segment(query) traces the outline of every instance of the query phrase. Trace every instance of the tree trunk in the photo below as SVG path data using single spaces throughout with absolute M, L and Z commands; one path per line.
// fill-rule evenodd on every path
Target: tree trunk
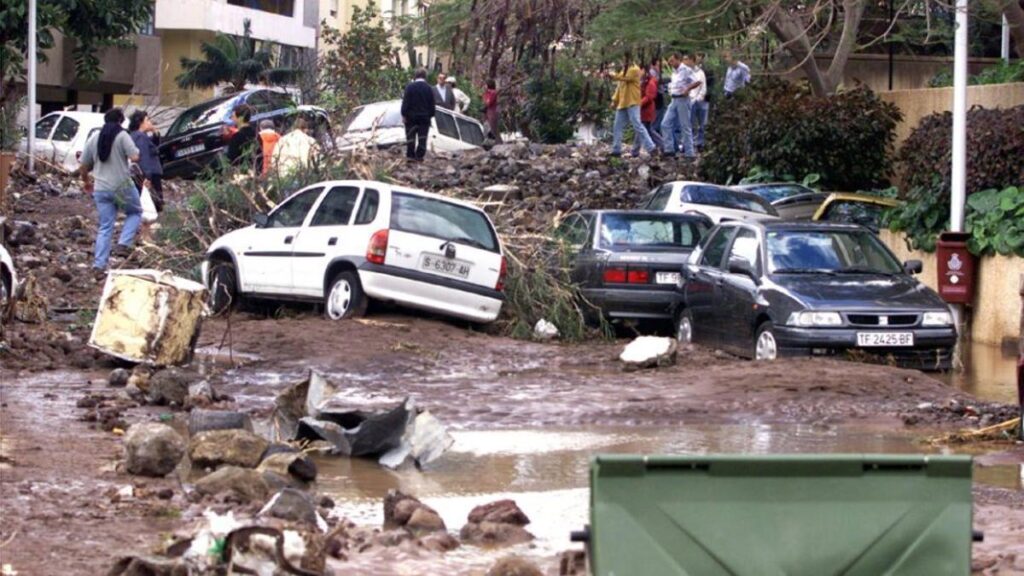
M 829 93 L 834 93 L 842 83 L 845 68 L 850 55 L 856 47 L 859 28 L 865 7 L 866 0 L 843 0 L 843 25 L 840 41 L 835 50 L 832 61 L 827 72 L 827 86 Z
M 813 93 L 820 96 L 828 94 L 825 79 L 819 69 L 811 51 L 811 47 L 806 34 L 806 29 L 791 16 L 779 8 L 769 21 L 769 27 L 782 43 L 784 48 L 799 62 L 799 66 L 804 72 L 810 84 Z

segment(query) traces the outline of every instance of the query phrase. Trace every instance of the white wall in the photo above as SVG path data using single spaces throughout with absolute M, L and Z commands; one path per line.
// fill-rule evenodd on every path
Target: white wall
M 245 18 L 251 20 L 253 38 L 272 41 L 287 45 L 308 48 L 315 48 L 317 29 L 304 26 L 304 13 L 306 3 L 302 0 L 295 0 L 293 17 L 289 17 L 252 9 L 227 4 L 226 0 L 156 0 L 155 22 L 157 30 L 206 30 L 242 36 Z

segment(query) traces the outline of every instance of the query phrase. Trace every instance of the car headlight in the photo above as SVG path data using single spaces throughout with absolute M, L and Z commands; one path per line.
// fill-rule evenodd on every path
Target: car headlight
M 842 319 L 839 313 L 835 312 L 803 311 L 805 312 L 795 312 L 791 314 L 787 323 L 792 326 L 809 327 L 820 327 L 825 326 L 827 327 L 842 326 Z
M 947 311 L 937 311 L 935 312 L 925 312 L 922 321 L 922 326 L 934 327 L 945 326 L 953 326 L 953 318 L 951 313 Z

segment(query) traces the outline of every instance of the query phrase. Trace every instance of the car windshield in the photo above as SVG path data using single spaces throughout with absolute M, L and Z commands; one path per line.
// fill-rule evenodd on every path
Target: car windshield
M 606 214 L 601 218 L 599 241 L 599 247 L 604 249 L 628 251 L 633 250 L 656 250 L 691 249 L 696 246 L 707 231 L 707 225 L 702 221 L 691 218 L 666 215 Z
M 483 212 L 472 208 L 438 199 L 399 193 L 395 193 L 392 198 L 391 227 L 397 230 L 455 242 L 494 252 L 498 252 L 498 242 L 495 232 Z
M 797 195 L 814 193 L 814 190 L 798 184 L 767 184 L 745 188 L 747 192 L 753 193 L 765 200 L 771 203 Z
M 401 102 L 397 101 L 371 104 L 358 108 L 347 118 L 345 131 L 361 131 L 384 128 L 402 127 L 401 108 Z
M 839 274 L 876 274 L 891 275 L 900 273 L 902 269 L 898 262 L 875 235 L 865 230 L 771 230 L 766 233 L 769 273 L 782 274 L 816 273 Z
M 167 135 L 172 136 L 184 133 L 200 127 L 226 121 L 230 115 L 235 100 L 232 96 L 213 100 L 189 109 L 182 113 L 174 122 L 168 131 Z
M 756 195 L 719 186 L 703 185 L 690 185 L 685 188 L 685 192 L 681 197 L 681 201 L 714 206 L 771 215 L 777 215 L 775 209 L 767 202 Z

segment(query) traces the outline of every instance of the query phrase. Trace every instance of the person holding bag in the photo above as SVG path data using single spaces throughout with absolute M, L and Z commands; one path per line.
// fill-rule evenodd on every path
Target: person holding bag
M 163 211 L 164 202 L 162 184 L 162 165 L 160 160 L 158 146 L 151 134 L 156 130 L 145 110 L 136 110 L 130 117 L 128 130 L 132 140 L 140 152 L 138 164 L 147 182 L 137 187 L 141 190 L 147 187 L 157 214 Z

